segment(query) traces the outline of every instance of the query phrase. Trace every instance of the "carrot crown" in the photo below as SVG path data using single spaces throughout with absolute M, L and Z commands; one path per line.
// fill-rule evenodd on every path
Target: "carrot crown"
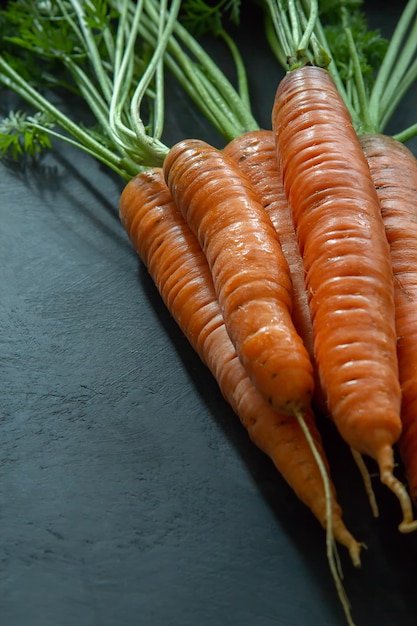
M 314 32 L 319 13 L 317 0 L 310 0 L 307 16 L 300 4 L 293 0 L 289 0 L 285 3 L 281 0 L 267 0 L 272 23 L 277 39 L 277 44 L 285 59 L 286 68 L 290 71 L 308 64 L 326 68 L 331 60 L 327 52 L 319 42 Z

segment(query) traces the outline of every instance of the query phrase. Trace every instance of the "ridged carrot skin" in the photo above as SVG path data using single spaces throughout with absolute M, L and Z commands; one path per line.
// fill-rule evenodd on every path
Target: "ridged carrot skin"
M 209 265 L 223 318 L 230 337 L 240 359 L 254 384 L 275 409 L 289 413 L 305 412 L 310 405 L 314 387 L 313 370 L 307 351 L 295 329 L 291 317 L 291 284 L 288 266 L 283 255 L 275 230 L 248 180 L 240 171 L 236 164 L 219 150 L 200 140 L 184 140 L 173 146 L 165 159 L 163 168 L 166 181 L 174 200 L 201 246 Z
M 235 161 L 241 170 L 249 179 L 254 188 L 261 203 L 269 216 L 278 236 L 284 256 L 288 264 L 292 285 L 292 317 L 296 330 L 301 337 L 308 352 L 314 369 L 315 379 L 315 387 L 313 403 L 322 414 L 327 412 L 315 365 L 312 324 L 305 281 L 305 271 L 290 210 L 288 204 L 277 159 L 274 133 L 270 130 L 261 130 L 252 131 L 235 138 L 225 146 L 224 153 Z
M 378 134 L 360 136 L 360 141 L 369 165 L 381 206 L 382 215 L 391 252 L 391 260 L 394 276 L 397 347 L 399 366 L 399 378 L 402 390 L 402 415 L 403 430 L 399 443 L 399 449 L 404 465 L 411 495 L 417 505 L 417 159 L 407 147 L 390 137 Z
M 403 507 L 404 520 L 400 528 L 403 532 L 414 529 L 411 506 L 403 485 L 393 476 L 394 459 L 393 446 L 399 439 L 402 427 L 400 416 L 401 392 L 398 376 L 396 342 L 393 275 L 389 249 L 377 195 L 367 163 L 347 110 L 328 72 L 318 67 L 307 66 L 288 72 L 278 87 L 272 114 L 272 122 L 285 189 L 293 217 L 304 262 L 313 326 L 315 354 L 320 377 L 332 418 L 345 441 L 356 451 L 374 458 L 379 466 L 381 480 L 396 493 Z
M 225 327 L 214 288 L 210 270 L 200 246 L 173 201 L 164 181 L 162 170 L 154 169 L 142 173 L 129 182 L 122 193 L 120 203 L 120 218 L 138 254 L 146 266 L 172 316 L 217 381 L 224 397 L 239 417 L 253 442 L 270 457 L 285 480 L 325 528 L 326 522 L 326 504 L 322 478 L 312 452 L 296 419 L 273 410 L 254 387 L 238 358 Z M 335 539 L 347 547 L 354 563 L 358 566 L 360 546 L 345 527 L 332 485 L 333 494 L 332 509 L 332 529 Z M 305 419 L 317 447 L 328 470 L 320 438 L 312 414 L 307 412 Z

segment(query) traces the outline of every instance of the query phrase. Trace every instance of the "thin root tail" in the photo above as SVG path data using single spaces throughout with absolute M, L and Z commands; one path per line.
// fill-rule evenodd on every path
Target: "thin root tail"
M 361 454 L 355 450 L 356 449 L 351 448 L 351 452 L 354 460 L 358 468 L 363 480 L 365 490 L 368 497 L 369 502 L 373 516 L 376 518 L 379 516 L 379 511 L 378 506 L 372 486 L 371 478 L 370 477 L 369 472 Z
M 322 458 L 316 446 L 302 414 L 296 412 L 296 417 L 303 432 L 310 446 L 313 455 L 319 468 L 322 478 L 326 501 L 326 551 L 331 574 L 333 578 L 338 596 L 345 614 L 348 626 L 355 626 L 351 613 L 349 600 L 342 583 L 342 573 L 335 540 L 335 536 L 333 522 L 333 499 L 330 482 L 330 478 Z M 338 538 L 348 549 L 353 562 L 359 566 L 360 562 L 359 554 L 360 550 L 360 545 L 350 534 L 347 530 L 342 533 L 338 532 Z
M 361 567 L 361 556 L 360 558 L 361 549 L 366 547 L 365 544 L 357 542 L 357 541 L 352 538 L 353 542 L 352 540 L 347 547 L 348 548 L 350 557 L 354 566 L 357 568 Z
M 410 533 L 417 530 L 417 519 L 414 519 L 411 498 L 404 484 L 393 475 L 393 454 L 391 449 L 390 452 L 391 461 L 387 463 L 388 457 L 385 450 L 385 463 L 379 463 L 380 469 L 380 476 L 381 482 L 385 485 L 395 494 L 399 501 L 402 510 L 403 518 L 398 528 L 401 533 Z

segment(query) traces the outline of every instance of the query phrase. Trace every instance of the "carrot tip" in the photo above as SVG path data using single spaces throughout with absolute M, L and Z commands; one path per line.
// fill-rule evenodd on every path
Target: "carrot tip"
M 393 475 L 393 455 L 392 449 L 385 449 L 385 461 L 390 461 L 391 456 L 392 462 L 380 463 L 380 476 L 381 482 L 387 486 L 398 498 L 403 514 L 403 519 L 398 528 L 401 533 L 410 533 L 417 530 L 417 521 L 413 517 L 413 512 L 411 499 L 404 484 Z
M 417 530 L 417 520 L 407 521 L 403 520 L 399 525 L 399 531 L 404 534 L 410 533 L 413 532 Z
M 361 560 L 360 555 L 361 549 L 364 545 L 355 541 L 350 545 L 349 550 L 349 552 L 353 565 L 357 568 L 361 567 Z
M 355 568 L 360 568 L 362 564 L 361 565 L 360 550 L 360 546 L 351 546 L 353 547 L 349 548 L 349 553 L 352 563 Z
M 333 531 L 335 539 L 342 545 L 347 548 L 353 565 L 357 568 L 361 567 L 361 561 L 360 554 L 362 548 L 366 548 L 365 544 L 362 543 L 356 540 L 343 524 L 340 523 L 340 519 L 336 517 L 333 521 Z

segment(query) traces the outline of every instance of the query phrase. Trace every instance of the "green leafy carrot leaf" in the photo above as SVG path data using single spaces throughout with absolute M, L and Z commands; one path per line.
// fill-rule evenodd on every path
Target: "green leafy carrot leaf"
M 0 25 L 2 37 L 5 41 L 29 50 L 38 55 L 45 58 L 66 55 L 73 55 L 84 54 L 69 22 L 67 17 L 72 11 L 68 2 L 57 2 L 21 0 L 13 0 L 7 4 L 6 9 L 0 13 Z M 60 5 L 65 12 L 61 12 Z
M 369 30 L 366 19 L 363 13 L 359 11 L 343 11 L 343 18 L 335 21 L 324 23 L 324 31 L 335 63 L 342 79 L 347 84 L 353 77 L 353 66 L 351 53 L 344 29 L 349 28 L 352 34 L 366 88 L 370 90 L 377 72 L 388 47 L 388 41 L 382 37 L 379 30 Z
M 65 2 L 33 2 L 25 0 L 15 0 L 8 3 L 5 10 L 0 10 L 0 36 L 2 43 L 2 54 L 12 68 L 31 85 L 39 89 L 62 87 L 76 92 L 73 82 L 61 61 L 72 57 L 78 64 L 87 62 L 86 54 L 63 15 L 58 12 L 58 4 L 64 7 Z
M 85 20 L 91 29 L 95 29 L 98 33 L 111 27 L 113 19 L 118 16 L 116 10 L 112 8 L 106 0 L 98 0 L 90 1 L 92 0 L 86 2 L 84 7 L 85 13 Z
M 320 0 L 319 5 L 319 13 L 320 19 L 324 22 L 336 24 L 336 23 L 341 21 L 343 12 L 347 12 L 349 14 L 356 12 L 363 6 L 363 0 Z
M 51 140 L 47 130 L 53 128 L 54 124 L 50 117 L 43 113 L 37 112 L 33 116 L 21 111 L 10 111 L 7 117 L 0 121 L 0 157 L 10 156 L 16 160 L 25 154 L 34 157 L 47 149 L 51 148 Z
M 73 3 L 65 0 L 50 1 L 46 0 L 11 0 L 5 10 L 0 10 L 0 36 L 10 53 L 26 62 L 30 56 L 35 57 L 38 64 L 40 59 L 44 62 L 50 63 L 50 67 L 56 66 L 61 60 L 65 66 L 69 61 L 85 67 L 89 61 L 89 54 L 79 17 L 75 11 Z M 108 39 L 106 35 L 112 36 L 113 21 L 117 13 L 106 0 L 87 0 L 82 3 L 83 19 L 86 27 L 90 29 L 91 36 L 94 40 L 99 54 L 104 60 L 108 55 Z
M 207 2 L 204 0 L 184 0 L 181 10 L 180 18 L 185 27 L 195 36 L 200 36 L 206 33 L 210 33 L 216 36 L 222 32 L 224 19 L 235 25 L 239 24 L 241 0 L 218 0 L 215 2 Z

